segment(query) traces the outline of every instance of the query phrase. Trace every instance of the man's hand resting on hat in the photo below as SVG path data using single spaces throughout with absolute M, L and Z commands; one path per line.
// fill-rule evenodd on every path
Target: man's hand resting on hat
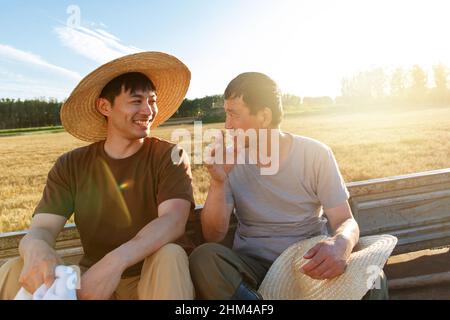
M 124 266 L 118 261 L 111 258 L 111 256 L 107 255 L 86 271 L 81 278 L 80 288 L 77 292 L 77 296 L 79 300 L 108 300 L 112 296 L 118 285 L 121 279 L 121 276 L 124 270 Z
M 301 269 L 300 271 L 314 279 L 320 280 L 325 279 L 331 279 L 344 273 L 353 248 L 357 244 L 359 237 L 359 227 L 351 212 L 349 204 L 347 201 L 333 208 L 325 209 L 324 211 L 328 219 L 329 224 L 334 236 L 319 242 L 302 257 L 309 260 Z
M 345 239 L 341 237 L 333 237 L 321 241 L 308 251 L 303 257 L 309 260 L 301 269 L 303 273 L 314 279 L 320 280 L 323 279 L 331 279 L 344 273 L 351 253 L 351 248 L 349 251 L 349 245 Z

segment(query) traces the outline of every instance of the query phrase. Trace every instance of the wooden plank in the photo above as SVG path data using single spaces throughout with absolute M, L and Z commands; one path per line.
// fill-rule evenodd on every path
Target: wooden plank
M 428 274 L 419 276 L 394 279 L 389 280 L 388 285 L 390 290 L 396 290 L 401 289 L 412 288 L 422 286 L 431 286 L 446 283 L 450 283 L 450 272 L 442 272 L 444 273 Z
M 362 235 L 366 235 L 387 233 L 397 236 L 399 240 L 398 244 L 393 253 L 394 254 L 429 248 L 449 244 L 450 232 L 450 169 L 445 169 L 421 173 L 366 181 L 347 184 L 351 195 L 350 203 L 355 217 L 359 224 Z
M 450 190 L 440 190 L 435 192 L 423 193 L 398 197 L 393 197 L 363 202 L 358 204 L 358 209 L 361 210 L 376 209 L 380 209 L 385 207 L 389 207 L 398 205 L 402 205 L 406 203 L 417 202 L 422 202 L 430 200 L 437 200 L 442 198 L 446 198 L 450 197 Z
M 80 244 L 78 240 L 76 245 L 75 243 L 71 246 L 65 247 L 61 247 L 61 245 L 57 243 L 56 250 L 59 256 L 65 260 L 74 261 L 78 261 L 81 257 L 83 253 L 83 249 Z M 3 252 L 1 252 L 0 259 L 0 266 L 4 264 L 7 260 L 19 256 L 19 253 L 17 249 L 11 249 L 11 250 Z
M 22 238 L 26 233 L 28 231 L 24 230 L 22 231 L 4 233 L 0 234 L 0 258 L 1 256 L 1 252 L 5 250 L 17 248 Z M 79 239 L 79 234 L 76 228 L 75 224 L 67 224 L 58 236 L 56 242 L 59 243 L 64 243 L 64 241 L 69 240 Z
M 374 194 L 385 192 L 391 192 L 395 190 L 405 190 L 416 187 L 418 185 L 429 185 L 446 183 L 450 183 L 450 168 L 445 168 L 447 169 L 436 170 L 417 173 L 368 180 L 347 183 L 347 186 L 351 194 L 355 197 L 363 195 Z

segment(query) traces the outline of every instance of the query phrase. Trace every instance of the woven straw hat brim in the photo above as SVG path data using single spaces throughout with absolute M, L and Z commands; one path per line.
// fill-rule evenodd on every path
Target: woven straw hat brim
M 360 300 L 370 289 L 377 279 L 379 274 L 393 250 L 397 242 L 397 238 L 390 235 L 377 235 L 361 237 L 350 258 L 345 272 L 340 276 L 332 279 L 320 280 L 313 279 L 298 270 L 306 261 L 302 256 L 318 242 L 327 237 L 321 236 L 301 241 L 291 246 L 282 253 L 270 268 L 258 291 L 265 299 L 272 300 Z
M 189 69 L 179 60 L 171 55 L 159 52 L 143 52 L 122 57 L 107 63 L 101 66 L 83 78 L 62 106 L 60 115 L 62 124 L 66 130 L 75 137 L 85 141 L 94 142 L 106 139 L 107 123 L 103 115 L 96 110 L 95 103 L 105 85 L 119 75 L 130 72 L 140 72 L 144 74 L 154 83 L 157 93 L 158 114 L 151 127 L 155 128 L 171 117 L 181 104 L 187 92 L 191 77 Z

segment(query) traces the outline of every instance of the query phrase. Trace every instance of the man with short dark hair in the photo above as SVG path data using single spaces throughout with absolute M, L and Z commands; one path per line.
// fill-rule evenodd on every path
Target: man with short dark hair
M 273 262 L 291 245 L 303 239 L 330 232 L 329 236 L 309 250 L 304 257 L 308 262 L 302 268 L 302 272 L 314 279 L 331 279 L 342 274 L 352 251 L 359 239 L 359 229 L 348 203 L 349 194 L 331 149 L 324 144 L 313 139 L 281 131 L 279 127 L 282 115 L 281 91 L 272 79 L 262 73 L 251 72 L 241 74 L 230 82 L 225 91 L 224 107 L 226 114 L 225 129 L 255 131 L 255 137 L 261 137 L 260 133 L 266 133 L 267 141 L 259 140 L 255 145 L 251 145 L 249 139 L 244 141 L 249 155 L 256 148 L 257 159 L 256 163 L 234 164 L 211 163 L 207 165 L 210 176 L 210 185 L 207 198 L 201 214 L 201 221 L 204 238 L 209 242 L 195 249 L 190 256 L 190 266 L 191 274 L 198 297 L 204 299 L 262 299 L 257 290 Z M 238 223 L 232 248 L 220 244 L 228 233 L 230 217 L 234 210 Z M 277 155 L 278 169 L 274 174 L 262 175 L 260 169 L 272 164 L 263 162 L 262 149 L 269 155 Z M 383 280 L 383 290 L 371 290 L 365 298 L 386 298 L 386 284 Z M 238 152 L 235 144 L 234 153 Z
M 193 299 L 194 291 L 189 272 L 187 255 L 183 248 L 173 243 L 184 234 L 188 216 L 194 207 L 189 158 L 181 150 L 179 163 L 174 163 L 171 156 L 174 144 L 155 137 L 148 137 L 151 126 L 156 127 L 170 117 L 182 102 L 189 85 L 190 73 L 186 66 L 173 56 L 157 52 L 145 52 L 120 58 L 101 66 L 83 79 L 61 108 L 61 120 L 66 130 L 75 137 L 95 143 L 68 152 L 59 157 L 49 173 L 43 195 L 34 212 L 30 230 L 20 243 L 19 249 L 21 257 L 7 262 L 0 270 L 0 299 L 13 299 L 21 286 L 31 294 L 44 283 L 49 288 L 54 283 L 56 266 L 62 263 L 54 248 L 57 236 L 73 213 L 85 255 L 79 263 L 82 270 L 81 286 L 77 294 L 79 299 Z

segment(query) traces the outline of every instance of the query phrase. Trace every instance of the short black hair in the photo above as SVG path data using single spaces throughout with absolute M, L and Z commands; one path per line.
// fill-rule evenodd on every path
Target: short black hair
M 130 90 L 133 93 L 139 90 L 146 91 L 155 91 L 156 93 L 156 88 L 152 81 L 144 74 L 139 72 L 129 72 L 121 75 L 108 82 L 101 92 L 99 97 L 107 99 L 113 106 L 114 103 L 114 99 L 122 93 L 122 87 L 125 93 Z
M 243 101 L 249 108 L 251 114 L 255 114 L 266 107 L 272 111 L 272 125 L 278 126 L 281 122 L 283 114 L 282 99 L 282 93 L 275 81 L 265 74 L 257 72 L 247 72 L 239 75 L 230 82 L 225 90 L 224 99 L 229 99 L 242 97 Z

